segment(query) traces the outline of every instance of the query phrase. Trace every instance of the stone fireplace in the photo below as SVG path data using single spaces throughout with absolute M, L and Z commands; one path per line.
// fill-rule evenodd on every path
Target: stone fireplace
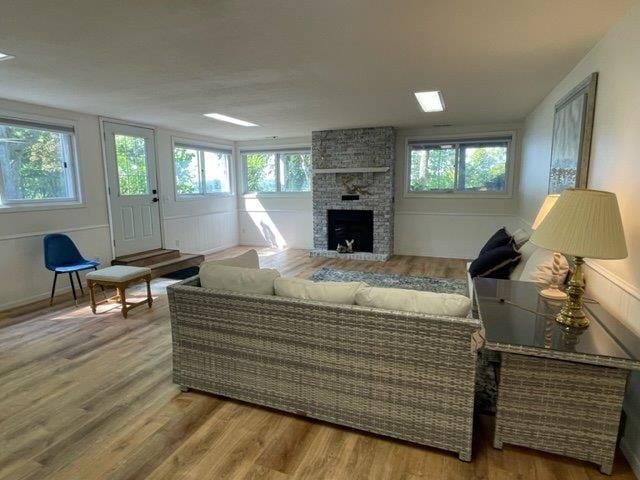
M 340 130 L 318 131 L 312 133 L 313 195 L 313 230 L 314 249 L 309 253 L 313 256 L 323 256 L 384 261 L 393 253 L 395 133 L 392 127 L 378 127 Z M 345 240 L 354 240 L 354 254 L 336 253 L 337 243 L 344 244 Z

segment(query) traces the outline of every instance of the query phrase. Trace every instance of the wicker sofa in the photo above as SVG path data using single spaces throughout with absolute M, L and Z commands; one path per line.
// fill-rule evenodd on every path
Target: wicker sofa
M 456 452 L 462 460 L 470 461 L 471 453 L 477 346 L 474 341 L 481 326 L 478 320 L 470 318 L 442 317 L 377 309 L 353 305 L 340 305 L 273 296 L 226 292 L 201 288 L 199 277 L 193 277 L 168 287 L 173 341 L 173 380 L 184 389 L 191 388 L 367 431 Z

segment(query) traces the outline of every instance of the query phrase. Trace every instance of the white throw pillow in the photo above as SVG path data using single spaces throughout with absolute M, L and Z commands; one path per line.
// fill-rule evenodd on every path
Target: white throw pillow
M 523 270 L 519 278 L 520 281 L 524 281 L 537 282 L 547 284 L 551 283 L 553 276 L 552 271 L 554 260 L 554 255 L 552 251 L 541 248 L 537 248 L 525 263 Z M 565 257 L 560 255 L 560 271 L 558 279 L 559 284 L 563 282 L 569 270 L 569 266 Z
M 516 281 L 520 280 L 525 267 L 525 265 L 534 252 L 540 248 L 527 240 L 518 250 L 521 255 L 520 261 L 511 273 L 509 278 Z
M 237 267 L 248 268 L 260 268 L 259 263 L 259 258 L 256 249 L 252 249 L 244 253 L 235 257 L 227 258 L 223 259 L 211 260 L 206 261 L 201 264 L 201 268 L 205 265 L 220 265 Z
M 201 286 L 208 289 L 221 290 L 242 293 L 250 293 L 268 295 L 274 295 L 274 280 L 280 276 L 279 272 L 274 269 L 264 269 L 246 268 L 211 264 L 207 265 L 203 264 L 200 269 L 200 282 Z
M 359 289 L 367 287 L 367 284 L 363 282 L 315 282 L 302 279 L 281 277 L 275 279 L 274 283 L 275 293 L 278 296 L 339 304 L 355 304 L 356 293 Z
M 404 311 L 428 314 L 461 317 L 467 317 L 471 307 L 471 300 L 463 295 L 390 288 L 366 287 L 358 290 L 356 294 L 356 305 L 392 310 Z
M 517 249 L 519 249 L 529 240 L 530 236 L 531 235 L 524 230 L 522 229 L 517 229 L 511 235 L 513 239 L 513 241 Z

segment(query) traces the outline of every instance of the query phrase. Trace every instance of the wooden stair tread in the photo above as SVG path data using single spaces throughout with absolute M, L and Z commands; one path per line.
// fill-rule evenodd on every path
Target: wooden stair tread
M 181 257 L 180 256 L 180 251 L 172 249 L 155 249 L 146 251 L 133 254 L 117 257 L 112 261 L 112 265 L 146 266 Z
M 205 259 L 204 255 L 199 254 L 181 253 L 179 257 L 166 260 L 153 264 L 147 265 L 152 270 L 152 278 L 160 277 L 168 273 L 191 267 L 199 266 Z
M 196 254 L 185 253 L 181 253 L 179 257 L 163 261 L 149 265 L 147 266 L 152 269 L 159 268 L 168 265 L 176 264 L 177 263 L 181 263 L 192 259 L 201 258 L 204 262 L 204 255 Z

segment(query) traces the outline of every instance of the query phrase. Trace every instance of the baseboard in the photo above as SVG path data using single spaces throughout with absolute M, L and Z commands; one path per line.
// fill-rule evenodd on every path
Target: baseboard
M 627 460 L 633 471 L 637 479 L 640 479 L 640 459 L 630 446 L 628 444 L 624 436 L 620 441 L 620 449 Z
M 27 305 L 41 301 L 50 297 L 51 294 L 49 290 L 48 292 L 38 294 L 18 300 L 4 303 L 5 304 L 0 304 L 0 312 Z M 72 290 L 70 286 L 66 287 L 62 287 L 56 288 L 56 295 L 54 298 L 54 305 L 55 303 L 55 299 L 62 294 L 70 293 Z M 76 291 L 77 295 L 81 296 L 79 288 Z M 87 293 L 85 290 L 85 294 Z
M 212 248 L 214 249 L 207 249 L 202 251 L 194 252 L 194 253 L 203 255 L 207 255 L 215 253 L 231 248 L 238 246 L 241 244 L 235 243 Z

